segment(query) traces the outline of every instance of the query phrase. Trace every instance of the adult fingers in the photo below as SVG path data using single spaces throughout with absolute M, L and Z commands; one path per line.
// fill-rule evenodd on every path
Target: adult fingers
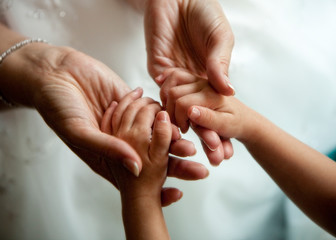
M 116 108 L 118 104 L 117 102 L 113 101 L 106 111 L 105 112 L 102 119 L 100 129 L 101 127 L 102 132 L 106 133 L 110 135 L 114 134 L 113 133 L 112 128 L 112 119 L 113 113 Z
M 174 141 L 171 143 L 169 153 L 179 157 L 183 157 L 194 156 L 196 153 L 196 149 L 194 144 L 190 141 L 184 139 L 181 139 Z
M 183 160 L 176 157 L 169 157 L 167 176 L 168 175 L 169 177 L 173 177 L 185 180 L 197 180 L 206 178 L 209 174 L 209 172 L 207 168 L 203 165 L 199 163 L 187 160 Z
M 183 194 L 179 189 L 175 188 L 163 188 L 161 191 L 161 203 L 162 207 L 165 207 L 170 205 L 175 202 L 176 202 L 182 198 Z
M 211 34 L 208 49 L 208 54 L 206 64 L 207 74 L 209 81 L 214 88 L 220 93 L 229 96 L 234 95 L 235 91 L 230 82 L 228 76 L 228 71 L 231 58 L 231 55 L 234 44 L 234 37 L 229 24 L 227 23 L 223 23 Z
M 109 162 L 113 162 L 118 161 L 132 173 L 136 176 L 138 176 L 142 168 L 142 162 L 140 157 L 137 153 L 129 144 L 122 140 L 113 136 L 104 133 L 97 129 L 77 129 L 73 134 L 70 140 L 73 146 L 78 149 L 83 149 L 83 150 L 99 156 L 101 156 Z
M 172 124 L 171 123 L 172 129 L 172 139 L 170 140 L 175 141 L 176 141 L 180 139 L 181 139 L 181 135 L 179 129 L 176 125 Z
M 197 134 L 201 141 L 203 141 L 205 145 L 210 149 L 208 150 L 214 151 L 220 146 L 221 142 L 220 138 L 217 133 L 212 130 L 207 129 L 199 126 L 191 122 L 192 129 L 193 129 L 196 134 Z
M 230 139 L 224 139 L 222 140 L 222 144 L 224 151 L 224 159 L 230 159 L 233 155 L 234 152 L 232 143 L 231 143 Z

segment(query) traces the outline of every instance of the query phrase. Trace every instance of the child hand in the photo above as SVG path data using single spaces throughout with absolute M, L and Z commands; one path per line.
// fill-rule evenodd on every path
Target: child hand
M 120 103 L 112 103 L 105 113 L 101 124 L 101 128 L 103 132 L 114 135 L 128 142 L 138 153 L 141 157 L 147 152 L 141 151 L 138 148 L 141 141 L 145 141 L 145 145 L 149 143 L 144 140 L 151 138 L 151 129 L 155 114 L 157 112 L 161 109 L 159 105 L 151 99 L 147 98 L 138 99 L 142 96 L 142 91 L 137 91 L 135 90 L 124 97 Z M 198 163 L 184 160 L 178 158 L 170 157 L 168 165 L 168 176 L 176 177 L 187 180 L 195 180 L 205 178 L 208 174 L 208 170 L 202 165 Z M 185 149 L 194 149 L 194 146 L 188 141 L 181 139 L 179 134 L 177 128 L 169 123 L 169 126 L 172 130 L 172 134 L 171 139 L 174 140 L 171 144 L 169 141 L 170 148 L 170 152 L 177 156 L 186 156 L 190 150 Z M 161 193 L 162 201 L 162 205 L 166 206 L 180 199 L 181 193 L 177 188 L 164 188 Z M 148 132 L 142 134 L 138 133 L 134 136 L 130 137 L 131 132 L 125 130 L 125 121 L 130 118 L 134 118 L 134 120 L 127 120 L 133 123 L 132 128 L 134 131 L 138 131 L 142 129 Z M 119 169 L 115 171 L 113 170 L 115 166 L 111 167 L 111 174 L 114 180 L 120 174 L 119 173 Z M 144 123 L 139 124 L 139 120 L 135 121 L 137 119 L 147 119 L 147 128 Z M 113 180 L 116 186 L 119 187 L 120 181 Z M 141 170 L 142 166 L 140 164 L 138 172 Z M 159 151 L 161 148 L 154 148 Z
M 187 113 L 189 108 L 193 105 L 198 105 L 214 109 L 217 105 L 224 97 L 213 90 L 213 88 L 209 85 L 207 80 L 193 75 L 185 71 L 178 69 L 170 69 L 165 71 L 163 75 L 165 79 L 160 92 L 160 96 L 164 106 L 165 106 L 173 122 L 176 122 L 177 126 L 181 127 L 182 132 L 187 132 L 189 125 L 189 119 Z M 229 159 L 233 154 L 233 150 L 232 145 L 229 139 L 221 139 L 216 132 L 208 128 L 201 127 L 194 124 L 193 129 L 202 141 L 203 148 L 209 160 L 213 165 L 217 165 L 224 159 Z M 193 94 L 201 93 L 197 95 Z
M 139 177 L 135 177 L 123 168 L 119 167 L 116 177 L 116 182 L 122 194 L 134 196 L 145 195 L 155 195 L 160 194 L 162 186 L 165 180 L 167 173 L 168 155 L 172 134 L 172 129 L 168 115 L 164 112 L 158 112 L 162 109 L 159 104 L 150 98 L 140 98 L 130 103 L 128 98 L 122 100 L 119 104 L 114 103 L 110 106 L 114 109 L 112 120 L 112 129 L 113 135 L 123 140 L 132 146 L 140 156 L 142 161 L 142 170 Z M 154 126 L 152 131 L 153 123 Z

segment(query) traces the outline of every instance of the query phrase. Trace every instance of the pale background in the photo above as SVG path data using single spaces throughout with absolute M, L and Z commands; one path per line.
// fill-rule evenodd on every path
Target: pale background
M 336 2 L 332 0 L 313 1 L 309 0 L 285 0 L 281 1 L 259 0 L 221 0 L 225 12 L 232 26 L 236 39 L 230 71 L 230 78 L 237 91 L 237 97 L 301 140 L 322 152 L 327 153 L 336 146 L 336 67 Z M 31 110 L 20 109 L 0 113 L 0 239 L 102 239 L 124 239 L 119 196 L 117 191 L 107 182 L 95 174 L 62 143 L 46 125 L 37 113 Z M 167 222 L 172 239 L 281 240 L 299 240 L 334 239 L 308 219 L 290 202 L 273 182 L 255 162 L 241 144 L 234 140 L 235 156 L 215 169 L 209 165 L 197 139 L 191 132 L 186 137 L 197 143 L 198 155 L 193 159 L 209 166 L 210 176 L 205 180 L 197 182 L 168 181 L 167 185 L 179 187 L 185 194 L 182 200 L 164 210 Z M 2 16 L 12 28 L 30 37 L 42 37 L 57 45 L 69 45 L 100 60 L 109 66 L 133 88 L 141 85 L 145 90 L 145 95 L 158 99 L 158 89 L 147 74 L 142 16 L 135 12 L 122 0 L 0 0 Z

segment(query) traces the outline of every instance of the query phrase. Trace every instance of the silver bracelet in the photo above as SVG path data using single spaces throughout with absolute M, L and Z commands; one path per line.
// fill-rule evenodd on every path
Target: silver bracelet
M 10 48 L 6 51 L 1 54 L 0 59 L 0 65 L 6 57 L 16 50 L 20 49 L 22 47 L 31 43 L 37 42 L 48 43 L 46 40 L 39 38 L 35 38 L 33 39 L 27 39 L 20 42 L 16 44 Z
M 45 40 L 40 38 L 35 38 L 33 39 L 27 39 L 20 42 L 14 45 L 10 48 L 4 52 L 0 55 L 0 65 L 1 65 L 5 58 L 9 55 L 16 50 L 20 49 L 22 47 L 31 43 L 36 43 L 34 42 L 40 43 L 38 42 L 45 43 L 49 43 Z M 9 101 L 5 99 L 3 95 L 0 92 L 0 102 L 1 102 L 8 106 L 13 106 L 13 104 L 9 102 Z

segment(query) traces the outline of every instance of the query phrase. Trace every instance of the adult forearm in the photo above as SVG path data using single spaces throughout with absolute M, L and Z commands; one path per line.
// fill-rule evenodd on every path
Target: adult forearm
M 336 188 L 333 186 L 336 181 L 336 163 L 288 134 L 261 116 L 258 116 L 258 124 L 256 125 L 253 137 L 253 141 L 245 141 L 245 145 L 256 160 L 268 173 L 288 196 L 313 220 L 332 234 L 336 235 Z

